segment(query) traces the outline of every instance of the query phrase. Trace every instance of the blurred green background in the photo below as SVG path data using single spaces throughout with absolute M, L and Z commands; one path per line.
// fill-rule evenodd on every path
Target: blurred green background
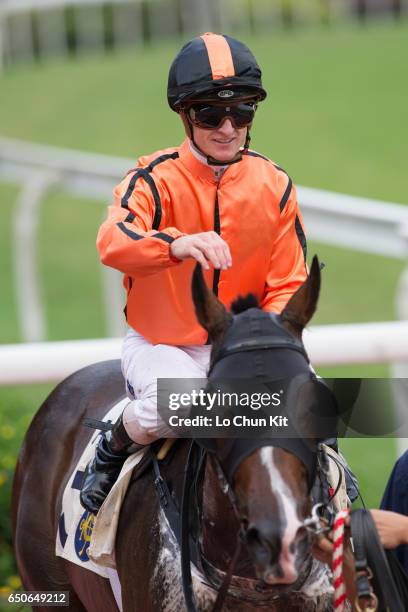
M 258 35 L 242 35 L 262 66 L 268 97 L 258 111 L 252 134 L 252 147 L 269 156 L 287 170 L 297 184 L 402 203 L 408 202 L 407 142 L 408 138 L 408 90 L 406 67 L 408 47 L 408 23 L 403 20 L 398 23 L 383 21 L 368 23 L 363 27 L 351 21 L 326 28 L 316 26 Z M 165 94 L 168 66 L 180 46 L 180 40 L 115 53 L 41 62 L 34 65 L 16 65 L 0 75 L 0 136 L 136 159 L 138 155 L 180 143 L 184 137 L 180 120 L 167 107 Z M 47 301 L 48 340 L 101 337 L 106 334 L 99 266 L 94 244 L 96 232 L 108 202 L 91 202 L 56 191 L 48 196 L 41 211 L 39 251 L 44 294 Z M 395 319 L 394 300 L 403 262 L 309 242 L 309 259 L 315 252 L 326 263 L 320 306 L 313 323 L 356 322 Z M 53 385 L 0 388 L 0 585 L 12 588 L 16 583 L 14 563 L 10 551 L 9 498 L 14 462 L 24 433 L 33 415 Z M 384 486 L 397 454 L 392 439 L 343 440 L 341 446 L 360 481 L 363 496 L 369 506 L 378 506 Z M 11 217 L 19 186 L 0 182 L 0 343 L 21 342 L 17 321 L 11 257 Z M 319 369 L 324 376 L 389 376 L 388 365 Z

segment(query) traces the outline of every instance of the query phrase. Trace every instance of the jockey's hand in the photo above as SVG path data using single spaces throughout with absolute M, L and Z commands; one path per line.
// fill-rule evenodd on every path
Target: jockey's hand
M 192 258 L 202 265 L 204 270 L 210 270 L 210 262 L 214 268 L 225 270 L 233 265 L 230 250 L 228 245 L 215 231 L 209 231 L 200 233 L 183 236 L 176 239 L 171 243 L 170 248 L 171 255 L 176 258 L 182 260 Z
M 374 509 L 370 511 L 377 528 L 382 545 L 387 549 L 394 548 L 402 544 L 408 544 L 408 517 L 404 515 L 394 512 Z

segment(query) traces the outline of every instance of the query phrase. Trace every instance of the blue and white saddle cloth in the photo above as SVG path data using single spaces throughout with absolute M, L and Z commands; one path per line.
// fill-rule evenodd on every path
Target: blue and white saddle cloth
M 84 451 L 67 483 L 63 496 L 56 541 L 56 555 L 107 578 L 111 578 L 111 570 L 116 568 L 114 552 L 115 540 L 120 508 L 129 483 L 133 468 L 138 464 L 144 453 L 143 449 L 134 454 L 129 456 L 124 465 L 117 481 L 96 516 L 84 509 L 80 503 L 79 497 L 84 471 L 89 461 L 93 459 L 100 432 L 96 430 Z M 130 399 L 124 398 L 105 415 L 102 421 L 115 422 L 123 411 Z

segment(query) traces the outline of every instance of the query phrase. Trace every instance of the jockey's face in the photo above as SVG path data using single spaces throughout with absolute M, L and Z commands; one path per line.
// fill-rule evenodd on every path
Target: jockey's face
M 193 126 L 194 136 L 194 140 L 196 144 L 203 153 L 220 161 L 230 161 L 236 156 L 240 148 L 244 145 L 248 127 L 236 128 L 233 124 L 230 119 L 226 118 L 216 129 L 205 129 L 201 128 L 196 125 Z M 190 130 L 185 115 L 181 114 L 182 121 L 185 127 L 187 136 L 190 137 Z
M 231 120 L 226 118 L 217 129 L 204 129 L 194 126 L 194 139 L 199 148 L 208 156 L 220 161 L 228 161 L 233 159 L 237 154 L 239 150 L 243 145 L 245 140 L 248 127 L 241 128 L 237 128 L 232 124 Z

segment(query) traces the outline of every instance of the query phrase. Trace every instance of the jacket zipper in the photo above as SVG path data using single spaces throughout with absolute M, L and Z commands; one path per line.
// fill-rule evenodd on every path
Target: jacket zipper
M 214 219 L 214 231 L 219 235 L 221 235 L 220 220 L 219 204 L 218 193 L 219 183 L 217 182 L 216 194 L 215 196 Z M 221 269 L 214 269 L 213 284 L 212 288 L 215 295 L 218 296 L 218 287 L 220 276 Z
M 217 182 L 217 186 L 216 190 L 214 212 L 214 230 L 219 236 L 221 233 L 220 224 L 219 203 L 218 196 L 218 192 L 219 182 Z M 214 294 L 218 297 L 218 287 L 220 275 L 220 269 L 214 269 L 213 283 L 212 288 Z M 205 343 L 207 345 L 211 344 L 211 341 L 209 335 L 207 335 L 207 339 Z
M 125 316 L 126 322 L 127 320 L 127 308 L 128 300 L 133 284 L 132 277 L 130 276 L 128 276 L 128 283 L 126 300 L 126 304 L 123 310 Z

